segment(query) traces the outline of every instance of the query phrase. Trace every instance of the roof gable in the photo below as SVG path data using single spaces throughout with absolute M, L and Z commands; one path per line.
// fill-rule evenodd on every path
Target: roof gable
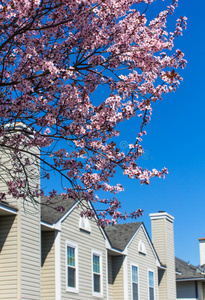
M 42 221 L 49 224 L 54 224 L 58 222 L 72 207 L 74 208 L 77 203 L 74 199 L 70 198 L 68 198 L 68 199 L 64 196 L 59 195 L 52 198 L 51 201 L 48 201 L 48 196 L 45 196 L 41 198 L 41 221 Z M 62 212 L 58 211 L 57 208 L 58 206 L 62 206 L 64 209 L 64 211 Z
M 109 240 L 112 247 L 113 248 L 118 250 L 123 251 L 126 247 L 136 232 L 142 224 L 142 222 L 134 222 L 136 223 L 131 223 L 117 224 L 106 227 L 105 230 L 107 236 Z

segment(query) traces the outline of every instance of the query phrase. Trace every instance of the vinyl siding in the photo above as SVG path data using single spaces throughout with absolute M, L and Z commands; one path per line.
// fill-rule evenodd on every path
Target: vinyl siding
M 1 167 L 0 172 L 0 191 L 7 194 L 8 190 L 6 183 L 3 181 L 10 181 L 11 179 L 11 178 L 6 170 L 7 169 L 12 170 L 11 159 L 11 158 L 10 154 L 8 150 L 6 151 L 0 150 L 0 163 Z M 15 208 L 17 208 L 18 204 L 17 205 L 17 200 L 15 199 L 10 195 L 6 195 L 6 201 L 7 203 Z
M 19 256 L 21 268 L 20 266 L 20 289 L 19 298 L 23 300 L 24 299 L 30 299 L 28 300 L 37 299 L 41 299 L 41 239 L 40 216 L 40 207 L 35 207 L 31 202 L 25 201 L 25 203 L 21 202 L 20 207 L 20 211 L 18 212 L 19 224 L 19 236 L 20 252 Z
M 17 300 L 17 249 L 16 251 L 17 245 L 17 220 L 16 216 L 1 216 L 0 219 L 0 299 L 11 300 Z
M 54 300 L 55 298 L 55 242 L 54 244 L 55 238 L 55 232 L 51 231 L 44 231 L 46 232 L 42 232 L 42 237 L 41 235 L 42 241 L 41 245 L 42 249 L 42 262 L 41 260 L 42 268 L 42 300 Z
M 113 270 L 112 265 L 112 256 L 108 255 L 108 292 L 109 300 L 113 300 L 113 272 L 112 268 Z
M 158 296 L 158 271 L 156 259 L 143 229 L 141 225 L 136 235 L 128 247 L 127 262 L 127 266 L 128 288 L 128 297 L 125 297 L 125 299 L 132 299 L 132 276 L 131 272 L 132 268 L 132 265 L 136 265 L 138 268 L 138 282 L 139 300 L 145 300 L 149 299 L 148 275 L 148 270 L 154 271 L 154 280 L 155 300 L 159 299 Z M 144 243 L 146 250 L 146 254 L 138 253 L 138 245 L 141 239 Z M 165 297 L 163 300 L 167 300 Z
M 175 269 L 174 246 L 173 223 L 168 220 L 169 219 L 163 218 L 159 218 L 161 219 L 156 219 L 152 220 L 152 239 L 156 250 L 159 256 L 161 263 L 167 266 L 166 270 L 160 282 L 159 289 L 159 299 L 162 300 L 166 299 L 169 300 L 176 300 L 176 284 Z
M 61 299 L 83 300 L 88 299 L 99 299 L 99 297 L 94 297 L 92 294 L 92 250 L 100 251 L 102 254 L 103 288 L 103 297 L 100 299 L 107 299 L 107 295 L 106 260 L 106 253 L 105 240 L 102 234 L 95 221 L 90 221 L 91 229 L 90 233 L 79 229 L 79 217 L 80 210 L 74 209 L 68 217 L 62 222 L 61 229 L 61 294 Z M 79 276 L 79 293 L 66 292 L 66 256 L 65 258 L 66 250 L 66 241 L 74 243 L 78 245 L 78 254 Z
M 113 256 L 112 258 L 113 276 L 113 300 L 124 300 L 124 295 L 123 274 L 123 261 L 124 257 L 122 256 Z

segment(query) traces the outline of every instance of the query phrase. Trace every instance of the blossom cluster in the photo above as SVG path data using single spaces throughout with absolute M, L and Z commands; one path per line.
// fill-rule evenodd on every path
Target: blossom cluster
M 171 4 L 148 23 L 145 10 L 141 12 L 137 5 L 143 3 L 151 8 L 152 0 L 106 0 L 102 1 L 88 0 L 2 0 L 0 7 L 0 146 L 4 153 L 10 152 L 10 168 L 1 165 L 2 170 L 9 173 L 8 180 L 4 179 L 8 188 L 7 193 L 15 197 L 40 196 L 39 184 L 30 183 L 41 163 L 41 176 L 49 179 L 52 172 L 62 177 L 66 186 L 65 192 L 68 196 L 76 199 L 80 197 L 88 201 L 97 201 L 97 192 L 103 190 L 115 195 L 124 189 L 121 184 L 113 185 L 109 182 L 120 168 L 127 177 L 139 179 L 142 184 L 149 184 L 151 177 L 163 177 L 167 172 L 166 168 L 160 171 L 155 169 L 151 171 L 138 165 L 138 159 L 143 153 L 142 138 L 145 133 L 145 127 L 151 120 L 153 102 L 162 99 L 163 94 L 174 91 L 182 79 L 176 69 L 185 67 L 186 61 L 182 52 L 178 49 L 174 50 L 174 41 L 186 26 L 186 17 L 177 20 L 175 32 L 168 32 L 167 21 L 177 6 L 177 0 L 170 0 Z M 136 139 L 129 147 L 128 154 L 118 148 L 115 142 L 120 133 L 118 124 L 134 117 L 139 118 L 140 124 Z M 119 212 L 119 204 L 117 200 L 107 199 L 102 201 L 107 207 L 101 214 L 100 222 L 107 225 L 106 216 L 110 216 L 114 224 L 118 218 L 126 217 Z M 98 86 L 106 87 L 109 92 L 108 97 L 97 99 L 93 94 Z M 36 147 L 41 150 L 41 157 L 32 150 Z M 142 213 L 140 210 L 128 216 L 137 217 Z M 92 211 L 86 211 L 85 216 L 92 216 Z M 18 126 L 19 122 L 26 126 Z M 32 164 L 36 165 L 32 172 Z

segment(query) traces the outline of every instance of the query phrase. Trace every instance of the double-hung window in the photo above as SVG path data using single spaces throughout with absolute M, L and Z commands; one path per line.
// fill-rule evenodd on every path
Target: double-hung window
M 132 265 L 132 300 L 138 300 L 139 298 L 139 290 L 138 275 L 138 267 L 134 265 Z
M 154 272 L 150 271 L 148 271 L 149 288 L 149 300 L 154 300 Z
M 100 252 L 92 251 L 92 264 L 93 288 L 93 295 L 96 296 L 102 296 L 102 255 Z
M 71 243 L 72 242 L 67 242 L 66 245 L 66 281 L 67 283 L 66 290 L 72 292 L 78 292 L 78 248 L 77 244 Z

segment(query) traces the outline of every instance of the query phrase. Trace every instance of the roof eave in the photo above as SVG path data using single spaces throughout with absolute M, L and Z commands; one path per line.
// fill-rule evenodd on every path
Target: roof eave
M 197 278 L 194 277 L 190 278 L 176 278 L 176 281 L 180 282 L 181 281 L 205 281 L 205 278 L 203 277 L 199 277 Z

